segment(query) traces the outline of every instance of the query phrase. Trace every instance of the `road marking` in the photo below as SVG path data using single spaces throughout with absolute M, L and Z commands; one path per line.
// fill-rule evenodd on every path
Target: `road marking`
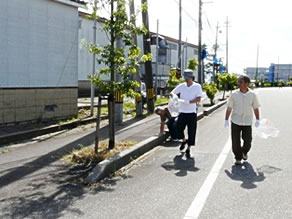
M 211 170 L 205 181 L 201 187 L 195 198 L 192 203 L 184 217 L 184 219 L 196 219 L 199 217 L 200 213 L 203 208 L 209 194 L 216 180 L 217 176 L 218 176 L 223 165 L 228 155 L 231 148 L 231 139 L 229 136 L 229 138 L 225 145 L 216 161 Z

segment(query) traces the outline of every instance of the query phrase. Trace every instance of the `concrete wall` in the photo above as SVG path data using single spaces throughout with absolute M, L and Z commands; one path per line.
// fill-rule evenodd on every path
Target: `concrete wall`
M 0 89 L 0 124 L 7 123 L 11 123 L 29 121 L 44 121 L 53 119 L 72 117 L 77 114 L 77 88 L 30 88 L 28 89 Z
M 79 20 L 77 7 L 75 7 L 49 0 L 27 0 L 23 1 L 15 0 L 0 0 L 0 7 L 0 87 L 1 91 L 0 108 L 0 124 L 45 118 L 52 118 L 62 116 L 70 116 L 77 111 L 77 100 L 70 98 L 65 103 L 71 107 L 57 107 L 65 111 L 54 113 L 44 113 L 44 105 L 60 105 L 64 95 L 69 97 L 76 97 L 76 95 L 68 94 L 69 90 L 77 92 L 78 80 L 78 34 Z

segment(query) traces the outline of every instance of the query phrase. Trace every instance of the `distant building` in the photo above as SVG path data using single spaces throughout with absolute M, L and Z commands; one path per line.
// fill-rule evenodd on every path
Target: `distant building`
M 272 76 L 273 76 L 273 80 L 271 81 L 278 82 L 281 80 L 288 82 L 289 80 L 292 75 L 292 64 L 274 64 L 272 63 L 269 68 L 269 71 Z
M 245 69 L 244 68 L 244 73 L 249 76 L 251 80 L 259 80 L 263 79 L 265 81 L 270 81 L 270 77 L 269 68 L 263 67 L 255 68 L 257 67 L 249 67 Z M 257 79 L 256 77 L 257 74 Z
M 78 30 L 79 26 L 78 9 L 81 5 L 82 1 L 76 0 L 27 0 L 23 1 L 15 0 L 0 0 L 0 25 L 1 29 L 0 40 L 0 124 L 13 123 L 27 121 L 38 121 L 59 118 L 68 118 L 77 114 L 78 64 Z

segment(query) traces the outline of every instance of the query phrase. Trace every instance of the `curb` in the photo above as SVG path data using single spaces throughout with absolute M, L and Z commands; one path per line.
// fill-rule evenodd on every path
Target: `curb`
M 60 125 L 59 124 L 46 127 L 38 129 L 34 129 L 15 133 L 2 136 L 0 136 L 0 147 L 5 145 L 2 144 L 8 144 L 18 142 L 20 141 L 29 139 L 46 134 L 63 130 L 75 128 L 81 125 L 87 124 L 96 121 L 96 118 L 86 118 L 84 119 L 70 122 L 64 123 Z M 102 115 L 101 120 L 105 119 L 109 116 L 103 116 Z
M 85 179 L 85 182 L 91 184 L 99 181 L 110 175 L 112 173 L 123 167 L 128 164 L 132 161 L 145 153 L 149 151 L 164 141 L 169 137 L 169 132 L 161 136 L 154 136 L 150 137 L 143 141 L 138 143 L 130 148 L 123 151 L 111 158 L 105 160 L 96 165 L 93 169 Z M 207 109 L 202 112 L 198 113 L 197 120 L 201 120 L 205 116 L 209 115 L 217 109 L 224 105 L 227 101 L 225 100 Z
M 123 151 L 113 157 L 110 158 L 103 161 L 96 165 L 96 166 L 85 179 L 85 182 L 90 183 L 94 183 L 101 180 L 112 173 L 121 168 L 140 156 L 149 151 L 159 144 L 166 140 L 168 138 L 169 134 L 167 133 L 161 136 L 153 136 L 143 141 L 138 143 L 130 148 Z
M 60 124 L 52 125 L 50 126 L 37 129 L 33 129 L 25 131 L 22 131 L 14 133 L 1 136 L 0 137 L 0 147 L 6 146 L 3 144 L 8 144 L 15 143 L 21 141 L 26 140 L 43 135 L 50 133 L 57 132 L 62 130 L 71 129 L 78 127 L 78 126 L 88 124 L 96 121 L 96 117 L 90 117 L 92 118 L 87 118 L 80 120 L 65 123 L 58 125 Z M 101 120 L 109 119 L 108 118 L 108 116 L 101 116 Z M 131 113 L 135 111 L 136 110 L 132 110 L 127 113 Z M 157 106 L 162 106 L 167 104 L 160 104 Z M 85 107 L 80 107 L 83 108 L 87 108 Z
M 220 107 L 227 103 L 227 100 L 226 100 L 219 102 L 219 103 L 212 106 L 203 111 L 204 116 L 207 116 L 213 112 Z

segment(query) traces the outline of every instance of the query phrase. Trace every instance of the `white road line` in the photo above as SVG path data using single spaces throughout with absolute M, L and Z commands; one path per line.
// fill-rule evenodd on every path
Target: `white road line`
M 225 145 L 216 161 L 211 170 L 205 181 L 200 189 L 192 203 L 184 217 L 184 219 L 196 219 L 199 217 L 200 213 L 203 208 L 209 194 L 215 182 L 217 177 L 219 174 L 222 167 L 231 148 L 231 138 L 229 138 Z

